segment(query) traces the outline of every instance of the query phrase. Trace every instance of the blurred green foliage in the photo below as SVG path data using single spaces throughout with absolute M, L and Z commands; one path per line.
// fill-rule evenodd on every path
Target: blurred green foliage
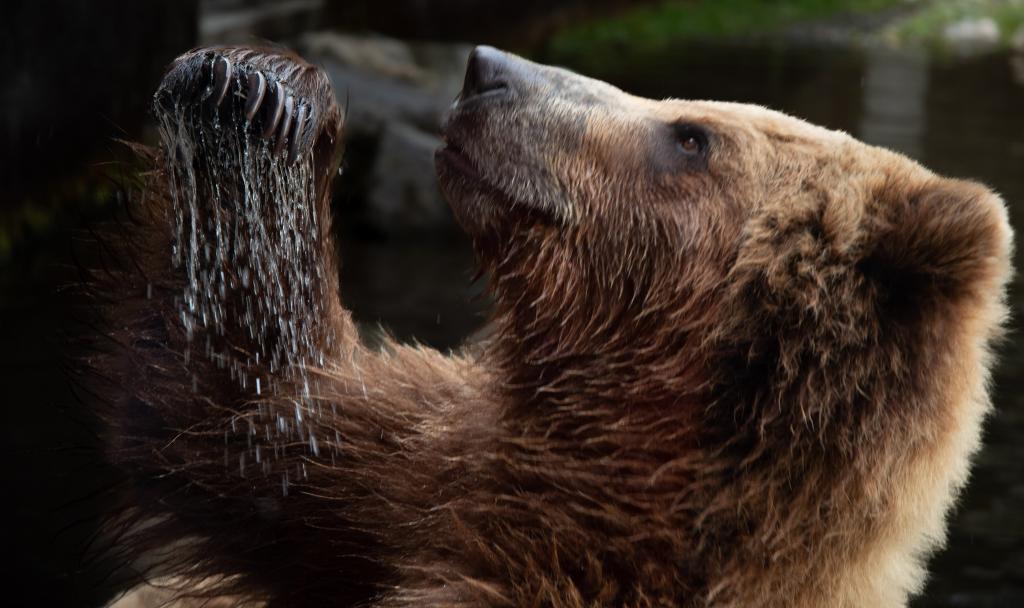
M 544 53 L 552 59 L 600 74 L 602 64 L 621 62 L 624 53 L 631 59 L 658 53 L 670 46 L 685 42 L 747 37 L 769 33 L 796 23 L 848 13 L 868 13 L 907 3 L 907 0 L 671 0 L 661 3 L 637 8 L 618 16 L 567 29 L 551 39 Z
M 8 206 L 0 207 L 0 265 L 5 264 L 20 246 L 39 244 L 48 237 L 81 226 L 84 219 L 101 217 L 109 213 L 118 194 L 125 187 L 127 170 L 122 168 L 116 173 L 93 166 L 78 176 L 63 180 L 54 186 L 32 194 Z
M 1024 29 L 1024 0 L 666 0 L 661 2 L 638 7 L 621 14 L 565 29 L 550 39 L 542 52 L 544 60 L 568 65 L 595 75 L 610 72 L 665 53 L 671 47 L 694 42 L 719 42 L 726 40 L 763 39 L 784 31 L 791 26 L 823 20 L 840 27 L 846 19 L 853 24 L 865 16 L 871 27 L 859 35 L 895 46 L 921 48 L 940 53 L 958 50 L 960 42 L 951 39 L 946 29 L 955 23 L 988 18 L 998 27 L 998 41 L 986 48 L 1005 48 Z
M 1024 25 L 1024 0 L 946 0 L 924 3 L 919 10 L 893 24 L 885 34 L 887 38 L 899 44 L 925 46 L 934 50 L 942 51 L 947 50 L 944 34 L 947 27 L 958 22 L 986 18 L 991 19 L 999 29 L 1000 42 L 1004 45 L 1010 43 L 1012 38 Z

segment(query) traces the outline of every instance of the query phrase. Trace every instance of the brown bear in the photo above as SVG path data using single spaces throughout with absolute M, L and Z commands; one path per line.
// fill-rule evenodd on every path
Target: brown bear
M 1004 290 L 1010 271 L 1011 233 L 1001 198 L 979 184 L 940 177 L 906 158 L 761 107 L 731 103 L 638 99 L 604 83 L 481 46 L 470 57 L 464 87 L 443 127 L 445 144 L 436 157 L 441 184 L 460 224 L 471 235 L 495 300 L 492 334 L 450 355 L 417 345 L 364 346 L 341 302 L 328 202 L 342 120 L 323 72 L 282 50 L 215 47 L 191 52 L 175 62 L 156 97 L 164 142 L 135 207 L 136 227 L 93 292 L 110 331 L 87 363 L 106 421 L 110 459 L 123 471 L 130 491 L 107 529 L 115 547 L 179 598 L 281 606 L 799 606 L 902 606 L 925 582 L 924 559 L 943 543 L 945 514 L 965 481 L 986 412 L 992 347 L 1005 318 Z

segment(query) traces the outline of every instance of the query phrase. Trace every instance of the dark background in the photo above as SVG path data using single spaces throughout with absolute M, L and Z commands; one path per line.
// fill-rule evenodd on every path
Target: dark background
M 0 440 L 5 518 L 0 541 L 10 562 L 5 568 L 7 605 L 98 606 L 118 589 L 120 564 L 90 558 L 89 546 L 112 479 L 97 460 L 89 413 L 79 406 L 63 367 L 73 352 L 80 304 L 66 287 L 76 279 L 76 244 L 84 234 L 116 213 L 120 183 L 137 168 L 117 139 L 154 143 L 148 104 L 165 65 L 178 53 L 200 44 L 270 40 L 294 46 L 329 70 L 340 98 L 350 109 L 346 170 L 335 201 L 343 245 L 343 295 L 369 336 L 381 324 L 401 338 L 450 349 L 483 324 L 488 304 L 472 280 L 472 255 L 437 191 L 430 159 L 440 114 L 457 91 L 469 44 L 487 41 L 546 62 L 565 64 L 644 96 L 723 99 L 765 104 L 908 154 L 941 173 L 984 181 L 1002 192 L 1018 227 L 1024 206 L 1024 29 L 1016 52 L 1014 2 L 909 2 L 892 0 L 743 2 L 526 1 L 453 0 L 240 2 L 231 0 L 122 2 L 6 2 L 3 9 L 0 142 Z M 1015 331 L 1003 345 L 994 385 L 996 408 L 970 486 L 953 514 L 948 548 L 931 561 L 932 579 L 916 606 L 1024 606 L 1024 376 L 1024 353 Z M 988 7 L 1001 33 L 993 40 L 984 22 L 961 7 Z M 1016 316 L 1023 293 L 1015 281 L 1010 302 Z

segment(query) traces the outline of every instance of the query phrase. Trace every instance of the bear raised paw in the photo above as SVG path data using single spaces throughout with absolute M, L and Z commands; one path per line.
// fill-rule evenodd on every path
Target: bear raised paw
M 340 126 L 340 115 L 330 83 L 323 71 L 307 63 L 295 54 L 283 49 L 256 49 L 245 47 L 215 47 L 190 52 L 177 58 L 170 68 L 155 96 L 158 111 L 166 112 L 178 107 L 206 108 L 210 115 L 214 113 L 226 114 L 225 120 L 247 125 L 251 123 L 263 139 L 272 139 L 275 153 L 287 152 L 288 163 L 296 162 L 300 153 L 312 148 L 314 137 L 326 131 L 336 132 Z
M 91 392 L 106 421 L 107 454 L 126 480 L 125 508 L 112 515 L 107 537 L 156 587 L 140 587 L 119 601 L 302 606 L 687 606 L 772 607 L 903 606 L 925 583 L 924 559 L 942 544 L 946 512 L 965 481 L 989 404 L 986 384 L 1004 317 L 1012 238 L 1003 202 L 983 185 L 940 177 L 906 158 L 762 107 L 720 102 L 640 99 L 600 82 L 481 46 L 470 57 L 464 88 L 444 124 L 437 164 L 442 189 L 474 244 L 495 301 L 492 335 L 472 348 L 449 354 L 388 341 L 378 349 L 363 346 L 338 295 L 338 271 L 328 202 L 340 155 L 341 114 L 323 72 L 285 51 L 224 47 L 190 52 L 174 63 L 155 98 L 163 142 L 138 204 L 139 232 L 114 236 L 122 254 L 92 288 L 109 332 L 86 363 Z

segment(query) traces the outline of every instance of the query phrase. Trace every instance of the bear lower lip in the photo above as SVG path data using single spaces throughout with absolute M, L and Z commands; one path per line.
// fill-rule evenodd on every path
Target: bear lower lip
M 436 155 L 452 169 L 475 181 L 482 181 L 482 176 L 478 170 L 465 153 L 455 146 L 451 144 L 447 144 L 437 150 Z
M 491 203 L 490 207 L 494 209 L 519 210 L 516 212 L 526 212 L 535 217 L 542 217 L 552 221 L 556 217 L 550 210 L 542 208 L 530 202 L 516 197 L 513 193 L 486 179 L 472 159 L 457 143 L 445 139 L 445 144 L 435 151 L 435 160 L 442 189 L 449 188 L 447 195 L 453 203 L 467 194 L 482 195 Z

